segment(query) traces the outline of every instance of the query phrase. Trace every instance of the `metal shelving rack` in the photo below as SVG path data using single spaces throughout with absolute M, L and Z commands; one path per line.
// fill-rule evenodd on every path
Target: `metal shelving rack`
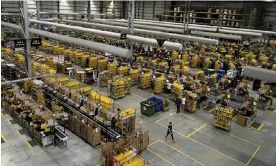
M 184 19 L 186 14 L 188 14 L 189 19 L 189 23 L 193 23 L 209 25 L 220 26 L 235 27 L 242 28 L 240 27 L 245 27 L 246 23 L 246 19 L 249 14 L 246 6 L 242 4 L 242 7 L 224 6 L 223 5 L 217 6 L 211 6 L 185 5 L 172 5 L 171 7 L 175 10 L 164 10 L 163 12 L 162 19 L 167 21 L 178 22 L 183 22 L 183 18 Z M 189 8 L 190 7 L 189 11 L 187 8 Z

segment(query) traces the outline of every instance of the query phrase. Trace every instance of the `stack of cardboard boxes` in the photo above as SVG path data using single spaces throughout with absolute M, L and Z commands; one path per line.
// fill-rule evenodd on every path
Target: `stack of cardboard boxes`
M 102 152 L 101 161 L 103 165 L 110 166 L 113 164 L 113 157 L 130 149 L 132 149 L 134 148 L 136 152 L 136 154 L 140 154 L 142 151 L 146 149 L 146 148 L 149 144 L 149 139 L 148 130 L 145 131 L 140 128 L 139 128 L 131 135 L 124 139 L 120 139 L 117 143 L 112 143 L 110 142 L 106 143 L 102 142 Z

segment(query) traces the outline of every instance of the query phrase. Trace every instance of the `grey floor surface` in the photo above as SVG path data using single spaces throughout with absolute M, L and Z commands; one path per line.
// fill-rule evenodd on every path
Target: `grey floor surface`
M 119 107 L 122 109 L 132 107 L 137 110 L 136 119 L 136 126 L 147 128 L 150 132 L 150 144 L 147 150 L 143 151 L 141 155 L 143 158 L 149 160 L 157 166 L 165 166 L 169 165 L 176 166 L 240 166 L 244 165 L 255 166 L 276 166 L 276 113 L 272 112 L 260 112 L 257 117 L 256 121 L 263 123 L 264 127 L 259 131 L 240 126 L 233 122 L 231 132 L 225 132 L 212 126 L 213 116 L 210 112 L 203 112 L 199 110 L 193 114 L 185 112 L 177 114 L 174 104 L 171 104 L 170 111 L 157 113 L 149 118 L 140 114 L 140 102 L 145 100 L 153 95 L 152 90 L 141 90 L 136 87 L 133 87 L 130 94 L 123 98 L 115 101 L 115 109 Z M 17 124 L 12 125 L 7 121 L 12 118 L 8 115 L 1 115 L 1 127 L 2 131 L 1 135 L 7 139 L 7 143 L 2 143 L 1 150 L 1 164 L 4 166 L 51 166 L 92 165 L 97 166 L 100 162 L 101 147 L 93 148 L 68 130 L 66 130 L 70 137 L 67 147 L 59 147 L 49 146 L 45 148 L 38 146 L 31 148 L 25 142 L 31 140 L 27 135 L 18 135 L 17 130 L 22 128 Z M 173 127 L 175 143 L 172 142 L 170 137 L 165 141 L 165 136 L 169 121 L 173 122 Z M 106 95 L 106 88 L 93 87 L 96 91 Z
M 150 144 L 147 150 L 142 153 L 141 156 L 152 162 L 157 166 L 169 165 L 182 166 L 198 165 L 215 166 L 221 165 L 230 166 L 251 165 L 249 166 L 275 166 L 276 162 L 276 113 L 270 112 L 259 113 L 256 121 L 264 123 L 264 127 L 259 131 L 240 126 L 232 122 L 232 130 L 227 132 L 217 129 L 212 126 L 213 115 L 211 113 L 199 111 L 193 114 L 183 112 L 176 114 L 175 104 L 171 104 L 171 108 L 169 112 L 161 112 L 149 117 L 140 114 L 140 102 L 147 99 L 153 95 L 150 90 L 141 90 L 134 87 L 129 95 L 124 98 L 115 101 L 115 108 L 124 109 L 131 106 L 137 110 L 136 121 L 137 127 L 141 127 L 148 128 L 150 132 Z M 18 135 L 16 131 L 22 128 L 17 124 L 12 125 L 7 121 L 12 118 L 8 115 L 1 115 L 2 135 L 7 139 L 7 143 L 2 143 L 1 163 L 5 166 L 12 166 L 16 165 L 21 166 L 38 165 L 53 166 L 58 165 L 62 166 L 79 165 L 96 165 L 100 163 L 100 147 L 94 149 L 69 131 L 66 131 L 69 135 L 68 147 L 57 147 L 51 146 L 44 148 L 37 146 L 30 148 L 25 142 L 32 139 L 25 135 Z M 173 123 L 174 136 L 177 143 L 172 143 L 171 138 L 165 141 L 166 127 L 171 120 Z M 102 94 L 106 94 L 106 88 L 99 88 L 93 87 Z

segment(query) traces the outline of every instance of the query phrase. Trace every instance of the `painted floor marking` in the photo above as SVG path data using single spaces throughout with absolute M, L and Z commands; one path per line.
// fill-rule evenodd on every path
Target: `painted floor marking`
M 202 129 L 207 125 L 205 124 L 203 125 L 188 135 L 186 136 L 189 137 L 191 136 Z
M 256 151 L 253 154 L 247 163 L 243 163 L 223 153 L 206 145 L 191 138 L 177 131 L 173 130 L 176 133 L 197 143 L 203 146 L 220 154 L 234 161 L 243 165 L 248 165 L 253 158 L 257 152 L 259 150 L 260 146 L 243 139 L 228 133 L 223 131 L 225 133 L 231 136 L 241 140 L 245 142 L 249 143 L 257 147 Z M 190 119 L 194 119 L 193 120 L 198 122 L 202 124 L 202 122 L 200 122 L 197 120 L 187 116 L 183 115 L 181 116 L 183 116 Z M 164 125 L 159 122 L 161 120 L 159 120 L 155 122 L 159 123 L 158 124 L 166 128 L 168 127 Z M 211 125 L 205 124 L 207 126 L 212 127 Z M 202 125 L 201 127 L 203 128 Z M 163 117 L 162 119 L 164 119 Z
M 173 166 L 176 166 L 170 162 L 169 161 L 165 159 L 161 156 L 155 152 L 148 148 L 146 149 L 149 151 L 160 158 L 161 159 L 167 163 Z
M 7 140 L 5 136 L 3 135 L 1 135 L 1 137 L 6 143 L 7 141 Z
M 200 165 L 204 166 L 205 165 L 195 159 L 186 154 L 182 152 L 176 148 L 160 140 L 156 140 L 155 142 L 148 146 L 148 147 L 158 142 L 163 144 L 169 147 L 178 152 L 184 156 L 194 161 Z M 161 156 L 157 156 L 159 157 L 163 159 L 163 157 Z M 153 151 L 148 148 L 147 149 L 151 151 Z M 157 153 L 156 155 L 158 155 Z
M 248 143 L 253 145 L 257 147 L 258 147 L 260 146 L 251 142 L 249 142 L 249 141 L 234 135 L 222 130 L 217 130 L 231 136 L 241 140 Z M 198 120 L 188 116 L 181 114 L 180 115 L 190 119 L 199 123 L 204 124 L 206 124 L 200 121 L 198 121 Z M 208 126 L 208 127 L 213 128 L 213 126 L 208 124 L 205 125 Z

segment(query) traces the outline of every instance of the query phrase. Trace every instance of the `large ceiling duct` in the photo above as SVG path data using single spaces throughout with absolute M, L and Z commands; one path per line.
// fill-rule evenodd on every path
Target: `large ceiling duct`
M 267 81 L 271 82 L 276 83 L 276 71 L 265 69 L 256 67 L 252 67 L 248 66 L 244 68 L 244 76 L 249 77 L 256 79 L 263 80 L 263 81 Z
M 96 51 L 105 52 L 109 53 L 113 55 L 119 56 L 125 58 L 131 58 L 132 54 L 130 50 L 125 49 L 112 46 L 105 44 L 95 42 L 87 40 L 80 39 L 62 35 L 57 34 L 44 31 L 31 28 L 29 29 L 31 34 L 35 34 L 39 36 L 45 37 L 60 41 L 62 42 L 71 44 L 88 48 L 92 49 Z M 22 29 L 21 26 L 18 25 L 5 22 L 1 22 L 1 26 L 9 27 L 12 28 L 20 30 Z
M 230 34 L 236 35 L 249 36 L 258 37 L 262 37 L 262 33 L 260 32 L 246 31 L 242 31 L 237 29 L 235 30 L 231 29 L 227 29 L 221 28 L 217 31 L 217 27 L 215 26 L 200 25 L 200 26 L 196 24 L 189 24 L 188 29 L 191 30 L 196 30 L 210 32 L 214 32 Z M 183 24 L 169 24 L 161 22 L 151 22 L 135 21 L 134 27 L 141 26 L 151 25 L 151 28 L 154 29 L 156 25 L 159 29 L 161 29 L 164 27 L 170 27 L 181 29 L 183 33 Z M 122 26 L 127 23 L 128 20 L 114 20 L 112 21 L 111 19 L 107 20 L 99 19 L 90 20 L 93 22 L 105 22 L 109 24 L 115 24 L 119 25 L 121 24 Z M 164 26 L 162 27 L 159 26 Z
M 175 27 L 175 25 L 183 26 L 183 23 L 166 22 L 161 21 L 149 20 L 135 19 L 135 22 L 140 23 L 149 23 L 146 25 L 153 25 L 150 23 L 157 23 L 161 26 L 170 26 L 171 24 L 171 27 Z M 241 31 L 250 32 L 261 33 L 267 35 L 276 35 L 276 32 L 272 31 L 255 30 L 253 29 L 238 28 L 226 27 L 221 27 L 219 28 L 224 29 L 236 31 Z M 204 25 L 194 24 L 189 24 L 189 26 L 203 27 L 206 28 L 217 28 L 217 26 Z M 127 21 L 125 20 L 120 20 L 116 19 L 116 21 L 123 22 Z M 108 19 L 111 20 L 115 20 L 113 19 Z
M 201 43 L 214 45 L 218 45 L 219 41 L 215 39 L 204 38 L 178 34 L 161 32 L 159 31 L 153 31 L 141 29 L 134 28 L 134 33 L 137 34 L 143 34 L 152 36 L 156 36 L 160 38 L 178 39 L 179 40 L 190 41 L 197 42 Z M 103 24 L 99 24 L 86 22 L 81 21 L 65 20 L 60 20 L 56 19 L 55 21 L 63 22 L 68 23 L 82 25 L 94 27 L 99 28 L 109 29 L 112 30 L 121 31 L 127 33 L 128 33 L 128 29 L 127 27 L 115 26 Z
M 94 29 L 80 27 L 76 26 L 72 26 L 68 25 L 55 23 L 42 21 L 34 20 L 32 19 L 28 21 L 32 23 L 33 23 L 50 25 L 62 28 L 69 29 L 77 31 L 86 32 L 108 37 L 120 39 L 121 35 L 120 33 L 105 31 Z M 158 43 L 156 39 L 147 38 L 136 36 L 131 35 L 127 35 L 127 40 L 134 42 L 151 45 L 154 46 L 158 46 Z M 182 50 L 183 49 L 183 45 L 179 43 L 169 42 L 170 41 L 165 41 L 163 45 L 163 47 L 170 49 Z
M 242 36 L 236 35 L 225 34 L 219 33 L 204 32 L 202 31 L 191 31 L 191 35 L 200 36 L 214 37 L 222 39 L 236 40 L 240 41 L 238 40 L 242 40 Z

